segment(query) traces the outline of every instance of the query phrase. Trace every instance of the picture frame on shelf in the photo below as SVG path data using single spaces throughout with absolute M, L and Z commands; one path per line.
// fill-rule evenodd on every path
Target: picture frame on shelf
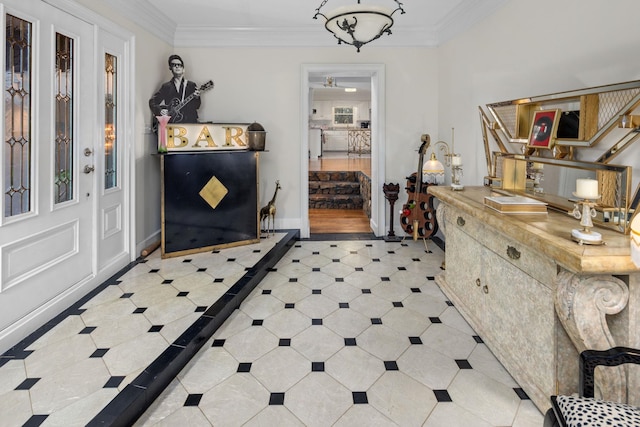
M 527 148 L 544 149 L 552 149 L 555 142 L 560 115 L 560 109 L 549 109 L 545 110 L 535 111 L 534 113 L 527 143 Z

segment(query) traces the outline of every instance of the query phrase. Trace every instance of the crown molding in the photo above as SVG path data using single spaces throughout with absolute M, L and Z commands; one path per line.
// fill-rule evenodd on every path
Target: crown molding
M 169 18 L 161 11 L 146 0 L 102 0 L 107 4 L 117 11 L 120 15 L 128 19 L 170 45 L 174 45 L 175 34 L 177 27 L 176 23 Z
M 177 27 L 174 42 L 174 47 L 312 47 L 332 47 L 338 45 L 337 39 L 321 27 L 312 29 L 308 28 L 284 28 L 278 29 L 263 27 L 224 28 L 204 27 Z M 398 28 L 389 35 L 382 36 L 374 42 L 376 46 L 389 47 L 412 46 L 433 47 L 437 45 L 437 38 L 434 32 L 421 28 Z
M 223 27 L 179 26 L 166 15 L 147 0 L 103 0 L 122 15 L 167 43 L 175 47 L 332 47 L 337 45 L 337 40 L 320 25 L 316 27 L 281 28 L 265 27 Z M 375 41 L 375 46 L 388 47 L 436 47 L 452 39 L 493 13 L 509 0 L 463 0 L 433 29 L 418 27 L 410 27 L 394 26 L 391 35 L 381 37 Z

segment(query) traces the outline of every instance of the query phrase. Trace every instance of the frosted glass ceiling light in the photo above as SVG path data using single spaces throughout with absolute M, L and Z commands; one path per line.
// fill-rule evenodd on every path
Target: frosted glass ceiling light
M 332 33 L 338 40 L 338 44 L 344 43 L 352 45 L 356 47 L 359 53 L 362 46 L 378 38 L 384 34 L 391 34 L 391 28 L 394 22 L 392 16 L 399 10 L 403 15 L 405 12 L 399 0 L 394 0 L 398 7 L 392 11 L 388 8 L 377 6 L 371 6 L 360 4 L 360 0 L 355 4 L 351 6 L 342 6 L 326 14 L 321 13 L 320 10 L 329 0 L 323 0 L 321 5 L 317 8 L 313 20 L 320 16 L 325 18 L 325 28 Z

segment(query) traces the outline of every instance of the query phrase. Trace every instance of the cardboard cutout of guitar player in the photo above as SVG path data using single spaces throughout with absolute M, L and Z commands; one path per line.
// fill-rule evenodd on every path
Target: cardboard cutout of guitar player
M 149 105 L 154 116 L 170 116 L 168 123 L 198 123 L 198 110 L 201 104 L 200 94 L 205 91 L 213 88 L 213 83 L 211 80 L 199 87 L 194 82 L 187 80 L 184 76 L 185 69 L 183 59 L 178 55 L 171 55 L 168 59 L 168 64 L 173 76 L 171 80 L 163 84 L 157 92 L 152 97 L 149 101 Z

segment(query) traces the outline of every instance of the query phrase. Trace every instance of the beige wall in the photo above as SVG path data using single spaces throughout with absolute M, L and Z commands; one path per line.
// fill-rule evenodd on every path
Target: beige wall
M 436 50 L 425 48 L 385 48 L 370 46 L 358 53 L 348 45 L 328 48 L 173 48 L 135 25 L 99 1 L 78 0 L 85 6 L 120 24 L 136 35 L 136 124 L 135 134 L 136 182 L 136 243 L 139 250 L 160 237 L 160 190 L 158 160 L 152 155 L 153 137 L 144 130 L 151 124 L 147 101 L 160 84 L 171 77 L 165 64 L 169 53 L 179 53 L 186 62 L 186 76 L 199 84 L 211 79 L 216 87 L 202 96 L 201 120 L 217 122 L 260 122 L 267 131 L 267 152 L 260 156 L 260 204 L 271 199 L 275 180 L 280 180 L 283 189 L 278 195 L 277 228 L 298 228 L 301 222 L 300 202 L 301 192 L 300 166 L 301 150 L 300 76 L 302 64 L 384 64 L 386 76 L 386 175 L 371 185 L 380 192 L 380 201 L 385 204 L 381 189 L 384 182 L 400 182 L 403 188 L 407 175 L 417 169 L 417 150 L 420 144 L 420 134 L 427 132 L 433 134 L 437 132 L 437 71 Z
M 382 195 L 382 182 L 401 182 L 404 188 L 407 175 L 417 169 L 420 135 L 426 132 L 437 133 L 437 66 L 435 50 L 423 48 L 385 48 L 367 47 L 359 54 L 352 48 L 340 46 L 329 48 L 235 48 L 221 49 L 205 48 L 175 49 L 186 60 L 188 77 L 199 83 L 212 78 L 216 87 L 202 96 L 201 119 L 217 122 L 260 122 L 267 131 L 266 153 L 260 156 L 260 198 L 262 205 L 272 197 L 275 180 L 280 180 L 282 189 L 278 194 L 278 214 L 276 218 L 276 228 L 296 228 L 300 226 L 300 213 L 301 105 L 301 65 L 306 64 L 384 64 L 386 77 L 386 177 L 380 177 L 381 181 L 371 186 L 381 194 L 381 201 L 386 203 Z
M 184 57 L 188 77 L 199 83 L 212 79 L 216 87 L 202 96 L 201 119 L 217 122 L 260 122 L 267 130 L 267 152 L 262 155 L 260 167 L 261 203 L 272 197 L 273 182 L 279 178 L 284 189 L 279 193 L 277 227 L 290 227 L 300 223 L 300 124 L 300 77 L 302 64 L 344 64 L 353 63 L 384 64 L 386 76 L 386 176 L 372 186 L 374 191 L 381 191 L 382 182 L 406 183 L 405 177 L 417 169 L 420 134 L 429 132 L 434 140 L 451 140 L 451 127 L 455 127 L 455 148 L 465 156 L 464 185 L 480 185 L 486 170 L 477 107 L 491 102 L 611 83 L 640 79 L 640 57 L 637 52 L 640 41 L 636 20 L 640 12 L 638 0 L 536 0 L 512 0 L 487 19 L 439 48 L 385 48 L 369 45 L 358 54 L 349 45 L 326 48 L 172 48 L 166 43 L 133 25 L 96 1 L 80 0 L 82 4 L 114 20 L 135 34 L 136 83 L 135 142 L 137 210 L 136 241 L 140 248 L 159 237 L 160 219 L 159 171 L 157 158 L 152 156 L 153 140 L 145 130 L 151 120 L 146 101 L 160 84 L 170 77 L 165 58 L 174 51 Z M 639 146 L 624 159 L 639 159 Z
M 456 145 L 465 156 L 464 183 L 478 185 L 487 173 L 478 110 L 478 106 L 493 102 L 514 99 L 640 79 L 640 56 L 636 54 L 640 41 L 637 18 L 640 13 L 640 3 L 636 0 L 539 0 L 535 1 L 511 0 L 493 15 L 470 30 L 439 48 L 439 128 L 441 133 L 451 126 L 456 126 Z M 634 176 L 639 177 L 640 147 L 635 147 L 615 162 L 635 165 Z

